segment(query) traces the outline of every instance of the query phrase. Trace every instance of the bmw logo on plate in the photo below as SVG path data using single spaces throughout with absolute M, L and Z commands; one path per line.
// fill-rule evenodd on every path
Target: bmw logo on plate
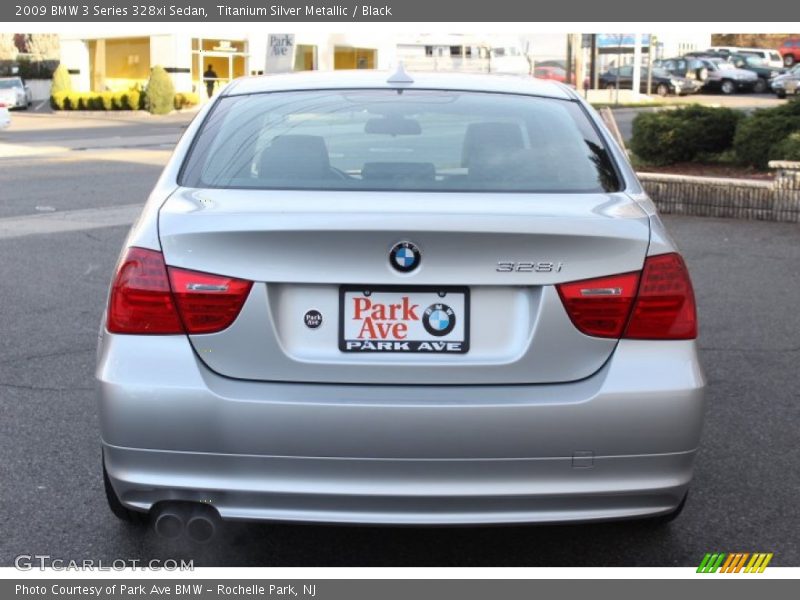
M 439 337 L 449 334 L 454 328 L 456 324 L 456 315 L 452 308 L 446 304 L 436 303 L 428 307 L 424 312 L 422 318 L 422 322 L 425 329 L 429 334 Z
M 405 273 L 412 271 L 419 266 L 422 257 L 419 248 L 411 242 L 404 241 L 396 244 L 391 250 L 390 255 L 390 264 L 398 271 Z

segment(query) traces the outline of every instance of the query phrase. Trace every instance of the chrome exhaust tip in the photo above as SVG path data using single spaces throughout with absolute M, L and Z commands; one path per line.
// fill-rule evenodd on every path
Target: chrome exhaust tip
M 173 540 L 179 538 L 184 530 L 184 518 L 180 510 L 173 507 L 166 507 L 158 512 L 154 520 L 154 530 L 160 537 Z
M 195 514 L 189 518 L 186 524 L 186 535 L 192 541 L 198 543 L 205 543 L 209 541 L 215 536 L 217 528 L 216 519 L 208 514 Z

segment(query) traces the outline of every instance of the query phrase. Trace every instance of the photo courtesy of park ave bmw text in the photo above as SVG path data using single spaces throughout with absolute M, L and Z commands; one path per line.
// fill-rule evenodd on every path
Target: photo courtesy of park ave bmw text
M 701 581 L 715 581 L 726 596 L 754 596 L 752 586 L 783 587 L 800 577 L 798 353 L 800 349 L 800 15 L 788 0 L 764 6 L 698 0 L 547 3 L 393 0 L 370 3 L 230 0 L 16 0 L 0 8 L 0 429 L 0 598 L 279 597 L 321 600 L 603 594 L 681 596 Z

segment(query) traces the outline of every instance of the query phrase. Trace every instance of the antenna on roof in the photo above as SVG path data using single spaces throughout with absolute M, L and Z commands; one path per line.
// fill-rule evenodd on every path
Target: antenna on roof
M 399 61 L 396 69 L 394 73 L 387 79 L 387 83 L 392 84 L 409 84 L 414 83 L 413 79 L 406 71 L 403 62 Z

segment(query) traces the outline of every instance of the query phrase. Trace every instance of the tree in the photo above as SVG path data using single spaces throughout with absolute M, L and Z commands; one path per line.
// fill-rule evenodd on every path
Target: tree
M 163 67 L 156 66 L 151 69 L 151 74 L 146 89 L 146 108 L 152 114 L 168 114 L 174 107 L 174 101 L 175 93 L 174 86 L 170 77 Z
M 34 60 L 57 60 L 60 56 L 60 43 L 58 34 L 25 34 L 25 46 L 27 53 L 32 54 Z
M 13 61 L 17 60 L 18 51 L 14 39 L 14 34 L 6 33 L 0 33 L 0 60 Z

